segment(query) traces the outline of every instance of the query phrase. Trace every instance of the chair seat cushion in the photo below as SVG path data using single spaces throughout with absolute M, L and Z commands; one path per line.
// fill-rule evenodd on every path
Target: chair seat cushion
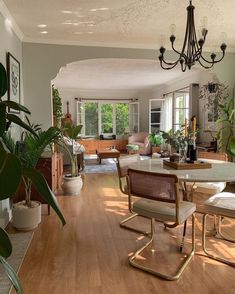
M 217 194 L 209 198 L 204 204 L 206 211 L 206 212 L 218 215 L 226 216 L 228 217 L 235 218 L 235 193 L 223 192 L 218 194 Z
M 202 182 L 198 183 L 196 182 L 195 184 L 197 188 L 196 187 L 196 192 L 210 194 L 217 194 L 221 192 L 225 189 L 226 185 L 226 183 L 224 182 L 214 182 L 204 183 Z M 187 183 L 187 188 L 189 188 L 190 189 L 193 184 L 194 183 Z
M 135 201 L 133 205 L 133 211 L 142 216 L 150 218 L 153 218 L 159 221 L 166 222 L 175 222 L 176 220 L 176 210 L 175 203 L 171 203 L 151 200 L 147 199 L 140 199 L 136 201 Z M 179 205 L 179 223 L 183 223 L 188 217 L 194 213 L 196 209 L 196 205 L 195 204 L 190 202 L 182 201 Z

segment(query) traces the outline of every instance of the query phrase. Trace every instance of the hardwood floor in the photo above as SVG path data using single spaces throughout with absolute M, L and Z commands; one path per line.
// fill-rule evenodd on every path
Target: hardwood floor
M 165 281 L 130 266 L 128 262 L 128 256 L 146 241 L 137 234 L 120 228 L 118 222 L 127 215 L 127 197 L 119 192 L 117 174 L 87 174 L 84 179 L 84 186 L 79 197 L 63 196 L 58 197 L 60 204 L 67 221 L 67 225 L 62 228 L 53 211 L 50 216 L 44 214 L 42 223 L 35 232 L 19 274 L 25 294 L 123 294 L 182 293 L 208 294 L 221 293 L 235 293 L 235 268 L 214 261 L 203 256 L 201 246 L 201 215 L 197 214 L 196 223 L 196 254 L 192 261 L 178 281 Z M 150 249 L 144 257 L 140 258 L 140 262 L 148 262 L 159 269 L 173 271 L 179 260 L 179 253 L 173 245 L 181 243 L 182 228 L 164 230 L 162 224 L 156 223 L 156 235 L 154 247 L 156 251 Z M 226 255 L 235 254 L 234 244 L 227 243 L 223 245 L 215 242 L 211 244 L 216 248 L 220 245 Z M 144 219 L 140 218 L 132 224 L 147 228 L 149 223 Z M 187 234 L 186 250 L 189 250 L 190 227 Z M 231 231 L 231 223 L 225 223 L 226 228 Z

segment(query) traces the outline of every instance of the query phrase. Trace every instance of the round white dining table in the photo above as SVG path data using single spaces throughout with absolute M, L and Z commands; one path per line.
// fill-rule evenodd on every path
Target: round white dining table
M 175 174 L 181 182 L 231 182 L 235 181 L 235 163 L 215 160 L 204 159 L 198 160 L 205 162 L 210 162 L 213 167 L 206 169 L 196 169 L 178 170 L 167 166 L 163 166 L 163 159 L 145 159 L 147 160 L 142 160 L 134 163 L 129 166 L 130 169 L 144 171 L 154 173 Z

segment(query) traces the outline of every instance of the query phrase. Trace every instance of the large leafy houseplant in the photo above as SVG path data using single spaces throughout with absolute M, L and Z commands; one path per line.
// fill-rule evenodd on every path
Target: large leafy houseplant
M 68 147 L 66 143 L 64 143 L 64 147 L 68 153 L 71 163 L 71 177 L 75 177 L 79 175 L 79 173 L 77 161 L 77 152 L 75 152 L 75 142 L 81 132 L 81 130 L 83 126 L 81 125 L 66 124 L 64 127 L 63 131 L 65 135 L 65 137 L 69 138 L 71 142 L 71 149 L 69 148 Z
M 43 176 L 35 170 L 22 167 L 20 160 L 16 155 L 9 152 L 2 140 L 5 133 L 12 122 L 18 125 L 36 136 L 38 136 L 31 127 L 25 123 L 17 116 L 8 112 L 9 109 L 13 109 L 19 111 L 30 114 L 30 111 L 25 107 L 15 102 L 1 99 L 6 93 L 8 86 L 7 75 L 4 67 L 0 62 L 0 200 L 8 199 L 13 196 L 17 189 L 23 176 L 28 176 L 36 185 L 39 189 L 41 193 L 47 195 L 50 203 L 59 217 L 63 225 L 65 224 L 64 218 L 52 193 L 47 184 Z M 6 260 L 11 255 L 12 247 L 8 234 L 4 229 L 0 228 L 0 263 L 3 267 L 8 277 L 12 283 L 17 293 L 21 294 L 23 291 L 19 281 L 15 272 Z
M 64 175 L 63 178 L 62 188 L 65 195 L 79 195 L 83 184 L 81 176 L 79 173 L 77 158 L 77 153 L 83 151 L 81 145 L 75 142 L 82 129 L 82 125 L 78 125 L 78 126 L 71 124 L 72 125 L 68 124 L 64 126 L 64 133 L 65 137 L 64 140 L 64 144 L 63 144 L 70 158 L 71 164 L 71 173 Z M 78 149 L 74 147 L 78 145 Z M 69 145 L 66 143 L 70 143 Z M 68 138 L 69 142 L 67 140 Z
M 234 135 L 235 127 L 235 119 L 234 115 L 235 113 L 234 102 L 234 98 L 229 98 L 231 99 L 227 99 L 226 103 L 220 104 L 219 105 L 219 117 L 217 121 L 218 128 L 217 137 L 219 143 L 218 146 L 219 150 L 227 153 L 229 157 L 229 161 L 233 159 L 231 158 L 235 156 L 235 133 Z
M 25 205 L 31 208 L 31 188 L 33 182 L 40 194 L 41 187 L 40 186 L 34 178 L 36 172 L 40 178 L 41 176 L 36 168 L 38 161 L 46 147 L 56 141 L 61 137 L 61 130 L 55 127 L 50 127 L 47 131 L 37 130 L 37 136 L 29 132 L 24 132 L 24 137 L 21 141 L 15 142 L 11 137 L 9 133 L 3 135 L 3 141 L 10 153 L 15 155 L 20 161 L 21 165 L 25 172 L 22 177 L 22 180 L 24 184 L 25 192 Z M 55 204 L 50 200 L 55 196 L 51 193 L 46 193 L 41 196 L 51 205 Z M 57 209 L 55 205 L 53 209 Z M 33 170 L 33 174 L 31 174 Z

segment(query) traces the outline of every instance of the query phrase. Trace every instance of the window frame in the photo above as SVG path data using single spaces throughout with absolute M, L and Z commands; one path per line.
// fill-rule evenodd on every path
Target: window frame
M 107 136 L 115 134 L 117 136 L 122 136 L 125 134 L 121 135 L 117 135 L 116 132 L 116 105 L 119 104 L 127 104 L 129 109 L 129 128 L 130 130 L 131 112 L 131 105 L 137 105 L 138 112 L 133 114 L 138 116 L 137 121 L 138 119 L 137 133 L 139 130 L 139 101 L 126 100 L 122 99 L 118 100 L 108 100 L 102 99 L 104 100 L 88 99 L 83 99 L 77 100 L 76 98 L 76 120 L 77 124 L 82 124 L 83 126 L 81 135 L 85 138 L 88 137 L 94 137 L 94 138 L 102 134 Z M 85 132 L 85 123 L 86 125 L 85 118 L 85 103 L 97 103 L 98 105 L 98 134 L 96 135 L 86 135 Z M 104 104 L 109 104 L 113 105 L 113 133 L 102 133 L 102 120 L 101 105 Z

